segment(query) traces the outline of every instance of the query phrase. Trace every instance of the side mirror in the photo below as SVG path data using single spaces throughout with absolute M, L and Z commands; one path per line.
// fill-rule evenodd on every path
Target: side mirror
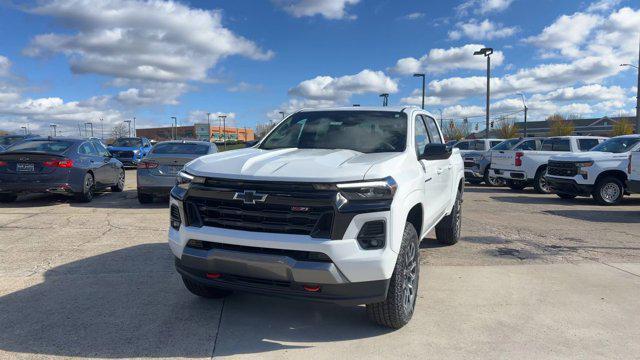
M 248 141 L 246 142 L 245 143 L 245 148 L 247 148 L 255 146 L 258 142 L 259 141 Z
M 445 144 L 427 144 L 422 155 L 419 158 L 419 160 L 445 160 L 451 157 L 452 150 L 448 148 Z

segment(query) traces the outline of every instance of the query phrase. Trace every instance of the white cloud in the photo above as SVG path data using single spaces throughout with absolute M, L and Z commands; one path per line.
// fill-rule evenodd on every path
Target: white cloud
M 0 55 L 0 76 L 8 76 L 10 71 L 11 63 L 9 59 L 7 57 Z
M 600 0 L 590 4 L 587 9 L 587 12 L 604 12 L 616 7 L 619 3 L 620 5 L 621 0 Z
M 303 17 L 310 17 L 318 15 L 328 19 L 355 19 L 357 16 L 348 14 L 346 7 L 350 5 L 354 5 L 360 2 L 360 0 L 272 0 L 275 4 L 294 17 L 298 18 Z
M 541 48 L 560 51 L 563 56 L 576 57 L 581 56 L 580 47 L 596 27 L 602 22 L 602 18 L 598 15 L 581 13 L 576 13 L 572 15 L 562 15 L 553 23 L 545 28 L 539 35 L 528 37 L 524 41 L 535 45 Z
M 207 113 L 209 113 L 209 118 L 212 126 L 223 126 L 221 115 L 226 117 L 224 121 L 226 126 L 237 126 L 237 114 L 234 112 L 222 112 L 218 111 L 214 112 L 202 110 L 191 110 L 186 120 L 189 123 L 207 123 Z
M 161 82 L 147 81 L 123 81 L 120 85 L 129 84 L 132 86 L 118 93 L 115 97 L 116 100 L 126 105 L 133 106 L 143 106 L 159 104 L 168 105 L 177 105 L 180 96 L 189 90 L 189 86 L 184 83 Z
M 404 75 L 408 75 L 419 72 L 436 73 L 440 73 L 452 70 L 463 69 L 481 70 L 486 68 L 486 59 L 482 56 L 474 56 L 473 53 L 486 46 L 479 44 L 468 44 L 461 47 L 452 47 L 448 49 L 431 49 L 428 53 L 418 59 L 411 57 L 404 58 L 397 61 L 396 65 L 391 70 L 396 73 Z M 500 51 L 495 51 L 491 57 L 492 65 L 497 66 L 501 65 L 504 59 L 504 54 Z
M 562 88 L 543 94 L 537 94 L 531 97 L 531 101 L 595 101 L 616 100 L 621 101 L 625 99 L 625 92 L 626 90 L 618 86 L 611 86 L 609 87 L 598 84 L 590 84 L 580 87 L 568 87 Z
M 381 71 L 374 71 L 366 69 L 357 74 L 338 77 L 324 76 L 318 76 L 312 79 L 306 80 L 289 90 L 290 95 L 313 100 L 326 100 L 334 102 L 347 102 L 351 96 L 355 94 L 372 93 L 394 93 L 398 91 L 398 85 L 396 80 L 390 78 Z
M 481 22 L 477 22 L 477 20 L 471 20 L 465 23 L 460 22 L 456 24 L 456 30 L 453 30 L 448 33 L 449 39 L 454 40 L 458 40 L 465 37 L 475 40 L 489 40 L 508 37 L 513 35 L 518 31 L 517 27 L 505 27 L 499 23 L 494 23 L 487 19 Z
M 163 81 L 205 80 L 209 69 L 216 65 L 224 57 L 238 55 L 257 60 L 265 60 L 273 57 L 273 52 L 260 49 L 254 42 L 236 34 L 222 25 L 222 13 L 217 10 L 210 11 L 190 8 L 183 4 L 171 1 L 111 0 L 100 1 L 66 0 L 50 0 L 32 9 L 32 13 L 51 17 L 62 22 L 71 31 L 63 32 L 37 35 L 23 52 L 29 56 L 38 56 L 50 53 L 62 53 L 68 55 L 73 73 L 93 73 L 124 78 Z
M 285 116 L 304 108 L 313 109 L 327 108 L 346 104 L 340 104 L 335 101 L 331 100 L 303 99 L 297 98 L 290 98 L 286 103 L 281 104 L 279 108 L 269 111 L 266 115 L 269 120 L 274 121 L 278 121 L 282 119 L 282 114 L 279 112 L 284 112 Z
M 408 20 L 415 20 L 423 18 L 427 15 L 426 14 L 422 12 L 414 12 L 403 16 L 402 18 Z
M 459 16 L 464 16 L 471 12 L 484 15 L 484 14 L 501 12 L 507 9 L 511 4 L 514 0 L 466 0 L 455 8 Z

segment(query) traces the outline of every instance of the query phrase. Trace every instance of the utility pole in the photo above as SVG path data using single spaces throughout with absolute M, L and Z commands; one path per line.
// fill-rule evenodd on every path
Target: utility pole
M 412 75 L 415 77 L 421 77 L 422 79 L 422 104 L 421 108 L 424 109 L 425 107 L 425 85 L 426 77 L 424 73 L 416 73 Z
M 207 112 L 207 116 L 208 130 L 208 141 L 211 142 L 211 131 L 210 112 Z
M 525 97 L 523 93 L 518 93 L 518 95 L 520 95 L 522 99 L 524 110 L 524 118 L 523 137 L 526 138 L 527 136 L 527 120 L 528 106 L 527 108 Z
M 226 119 L 227 115 L 219 115 L 219 117 L 222 121 L 223 125 L 223 129 L 222 134 L 224 145 L 224 147 L 225 151 L 227 147 L 226 144 Z
M 382 106 L 384 107 L 388 106 L 388 102 L 389 94 L 387 93 L 384 93 L 379 95 L 383 100 Z
M 177 117 L 171 117 L 172 121 L 173 119 L 172 126 L 172 138 L 174 141 L 177 137 Z
M 104 131 L 103 120 L 105 119 L 101 118 L 100 117 L 101 131 L 101 139 L 104 140 Z
M 131 137 L 131 120 L 124 120 L 124 122 L 128 124 L 128 137 Z
M 486 123 L 485 138 L 489 139 L 490 115 L 490 56 L 493 52 L 493 48 L 482 48 L 481 50 L 474 52 L 473 56 L 474 55 L 484 55 L 487 60 L 487 72 L 486 70 L 487 75 L 486 86 L 487 90 L 486 91 Z
M 440 107 L 438 110 L 440 114 L 440 126 L 442 132 L 443 126 L 443 111 Z
M 53 137 L 56 137 L 57 135 L 57 124 L 53 123 L 51 124 L 50 125 L 50 129 L 51 127 L 53 131 L 52 134 L 53 132 Z
M 133 117 L 133 125 L 134 133 L 134 137 L 137 137 L 136 119 L 136 117 Z

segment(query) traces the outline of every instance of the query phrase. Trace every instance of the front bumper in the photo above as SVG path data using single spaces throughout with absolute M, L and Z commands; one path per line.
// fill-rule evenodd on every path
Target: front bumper
M 555 177 L 551 176 L 546 176 L 547 181 L 551 189 L 556 193 L 567 194 L 581 196 L 591 196 L 593 189 L 593 185 L 580 184 L 573 179 Z
M 480 171 L 477 165 L 473 167 L 469 167 L 464 169 L 465 178 L 468 179 L 480 179 L 484 178 L 484 176 Z
M 627 190 L 631 193 L 640 193 L 640 181 L 638 180 L 626 180 Z
M 262 254 L 220 249 L 203 250 L 186 247 L 181 258 L 175 258 L 175 265 L 178 272 L 183 276 L 205 285 L 224 289 L 242 291 L 286 297 L 325 301 L 347 305 L 357 305 L 385 301 L 389 280 L 361 282 L 348 282 L 332 262 L 297 261 L 287 256 Z M 206 274 L 216 274 L 216 278 L 209 278 Z M 315 287 L 314 291 L 309 291 L 307 287 Z

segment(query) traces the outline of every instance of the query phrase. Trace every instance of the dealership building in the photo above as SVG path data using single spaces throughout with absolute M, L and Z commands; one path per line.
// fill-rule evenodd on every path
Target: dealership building
M 136 134 L 141 137 L 146 137 L 152 140 L 161 141 L 176 139 L 196 139 L 206 141 L 210 140 L 214 142 L 240 142 L 255 141 L 255 134 L 252 128 L 236 127 L 210 126 L 207 124 L 195 124 L 188 126 L 149 128 L 137 129 Z

